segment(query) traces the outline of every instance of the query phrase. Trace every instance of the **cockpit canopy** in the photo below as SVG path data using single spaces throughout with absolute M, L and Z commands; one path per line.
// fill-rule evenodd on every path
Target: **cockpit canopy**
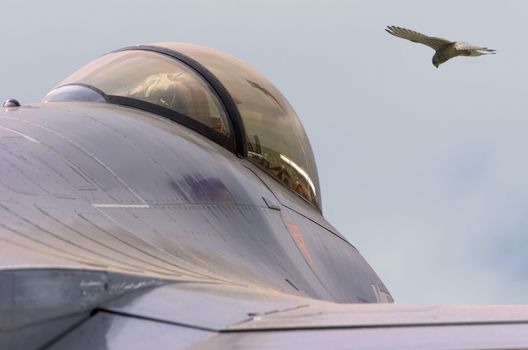
M 130 47 L 102 56 L 71 75 L 45 97 L 44 102 L 76 100 L 114 103 L 142 109 L 164 116 L 188 126 L 234 152 L 246 157 L 287 187 L 318 208 L 321 206 L 318 176 L 314 157 L 304 129 L 292 107 L 284 97 L 265 77 L 243 62 L 222 52 L 191 44 L 169 43 L 156 43 L 151 45 Z

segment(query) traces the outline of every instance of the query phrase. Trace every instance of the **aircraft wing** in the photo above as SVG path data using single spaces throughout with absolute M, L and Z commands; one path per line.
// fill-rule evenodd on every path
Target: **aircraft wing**
M 388 348 L 411 349 L 465 349 L 526 348 L 528 344 L 528 306 L 462 306 L 366 304 L 338 304 L 284 294 L 271 290 L 254 289 L 250 287 L 200 282 L 181 282 L 134 292 L 104 304 L 66 335 L 53 343 L 50 349 L 173 349 L 177 348 L 210 349 L 234 348 L 239 349 L 369 349 Z

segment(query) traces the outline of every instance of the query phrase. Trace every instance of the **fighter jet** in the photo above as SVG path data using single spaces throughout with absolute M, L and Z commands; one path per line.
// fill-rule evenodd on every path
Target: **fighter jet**
M 324 218 L 317 169 L 309 141 L 297 115 L 284 96 L 261 74 L 241 61 L 226 54 L 200 46 L 165 42 L 123 48 L 102 56 L 65 79 L 38 103 L 24 105 L 13 99 L 6 102 L 0 113 L 0 349 L 206 349 L 433 348 L 512 348 L 528 346 L 528 306 L 460 306 L 394 305 L 390 292 L 354 246 Z

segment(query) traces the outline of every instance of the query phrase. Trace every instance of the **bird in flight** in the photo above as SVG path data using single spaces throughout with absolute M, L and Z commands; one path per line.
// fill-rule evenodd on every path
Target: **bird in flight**
M 387 32 L 397 37 L 409 40 L 413 42 L 420 43 L 428 46 L 435 50 L 435 53 L 432 59 L 433 65 L 437 67 L 441 64 L 454 57 L 459 56 L 479 56 L 489 54 L 495 54 L 496 50 L 486 48 L 462 42 L 454 41 L 436 37 L 432 37 L 419 33 L 415 31 L 395 26 L 388 26 L 386 29 Z

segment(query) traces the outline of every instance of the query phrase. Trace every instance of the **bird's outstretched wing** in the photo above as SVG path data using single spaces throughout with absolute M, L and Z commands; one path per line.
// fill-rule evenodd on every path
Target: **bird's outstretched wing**
M 430 37 L 412 30 L 407 29 L 395 26 L 388 26 L 386 30 L 389 33 L 397 37 L 409 40 L 413 42 L 420 43 L 428 46 L 436 50 L 448 44 L 453 43 L 453 41 L 441 38 L 435 37 Z

